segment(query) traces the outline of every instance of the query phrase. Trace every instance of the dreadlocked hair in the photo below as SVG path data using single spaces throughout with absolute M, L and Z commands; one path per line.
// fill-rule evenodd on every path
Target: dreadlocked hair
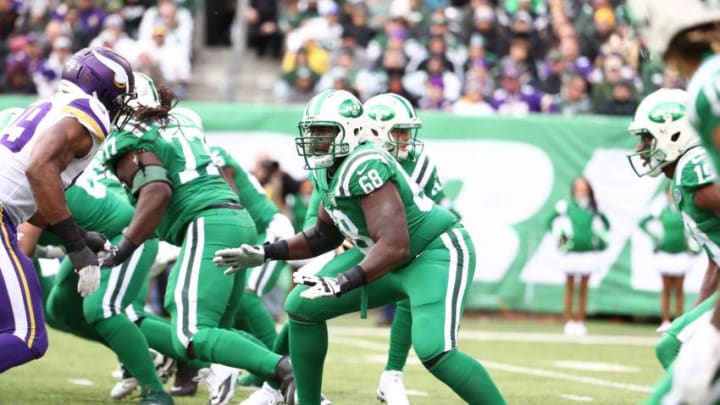
M 154 123 L 163 128 L 168 124 L 170 111 L 176 106 L 179 100 L 175 93 L 168 87 L 164 85 L 157 86 L 158 95 L 160 100 L 160 107 L 155 107 L 141 106 L 135 111 L 134 116 L 135 120 L 145 123 Z

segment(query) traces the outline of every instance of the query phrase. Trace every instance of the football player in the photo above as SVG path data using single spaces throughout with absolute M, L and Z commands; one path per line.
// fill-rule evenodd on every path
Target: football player
M 676 89 L 660 89 L 646 97 L 640 104 L 629 128 L 630 133 L 638 137 L 638 145 L 635 153 L 629 156 L 630 164 L 639 176 L 656 176 L 663 174 L 672 180 L 672 200 L 681 212 L 685 228 L 704 248 L 708 255 L 708 266 L 698 299 L 698 306 L 674 321 L 657 347 L 658 356 L 665 369 L 671 365 L 681 347 L 704 346 L 703 323 L 706 323 L 716 299 L 717 267 L 720 262 L 720 189 L 714 183 L 716 179 L 708 153 L 700 144 L 700 140 L 688 121 L 683 102 L 687 95 L 685 91 Z M 649 403 L 680 403 L 680 398 L 685 398 L 685 394 L 671 388 L 672 374 L 668 373 L 665 379 L 658 385 Z
M 216 252 L 215 263 L 230 275 L 248 266 L 257 266 L 268 260 L 290 260 L 314 257 L 336 248 L 348 237 L 364 256 L 360 263 L 349 268 L 325 267 L 315 277 L 295 272 L 294 281 L 302 285 L 292 291 L 285 304 L 289 317 L 290 354 L 296 373 L 298 403 L 305 405 L 320 405 L 323 364 L 327 349 L 327 319 L 357 310 L 366 305 L 375 307 L 409 298 L 411 305 L 413 347 L 426 368 L 467 402 L 475 404 L 505 404 L 504 400 L 488 373 L 477 361 L 457 349 L 458 332 L 465 296 L 475 269 L 475 254 L 471 239 L 457 217 L 447 210 L 438 206 L 423 193 L 391 155 L 371 142 L 364 142 L 365 113 L 359 100 L 347 91 L 330 89 L 315 95 L 306 106 L 299 126 L 300 134 L 296 139 L 297 153 L 304 158 L 312 181 L 321 198 L 316 225 L 289 239 L 261 246 L 245 244 L 233 249 L 223 249 Z
M 629 7 L 651 54 L 660 57 L 683 77 L 691 79 L 688 85 L 688 96 L 685 101 L 688 120 L 700 137 L 716 169 L 720 168 L 720 56 L 720 0 L 692 0 L 679 2 L 671 0 L 630 0 Z M 720 311 L 715 310 L 709 322 L 704 322 L 698 333 L 698 340 L 706 343 L 697 345 L 684 345 L 676 360 L 673 386 L 683 400 L 691 402 L 706 395 L 720 362 Z
M 101 264 L 114 266 L 127 260 L 142 242 L 156 234 L 169 243 L 181 247 L 180 255 L 170 274 L 165 300 L 165 307 L 171 315 L 171 342 L 178 352 L 189 358 L 215 363 L 203 376 L 213 388 L 210 404 L 226 404 L 232 395 L 239 368 L 247 369 L 268 378 L 285 392 L 293 392 L 293 375 L 289 359 L 272 353 L 261 344 L 231 329 L 238 301 L 244 289 L 244 273 L 228 278 L 214 268 L 211 255 L 216 248 L 233 246 L 245 242 L 255 242 L 257 237 L 253 222 L 213 163 L 201 128 L 192 114 L 171 112 L 174 97 L 168 89 L 158 88 L 161 102 L 159 107 L 142 106 L 136 111 L 132 125 L 122 131 L 113 133 L 103 151 L 105 164 L 130 191 L 136 208 L 133 218 L 122 239 Z
M 135 97 L 132 69 L 126 60 L 111 50 L 103 48 L 85 48 L 71 56 L 63 68 L 58 92 L 49 99 L 37 101 L 29 106 L 0 133 L 0 206 L 2 242 L 0 249 L 0 268 L 2 275 L 0 286 L 0 372 L 42 356 L 47 348 L 47 334 L 44 323 L 40 286 L 32 264 L 17 246 L 16 227 L 27 220 L 40 227 L 47 227 L 61 238 L 78 278 L 76 289 L 85 298 L 96 292 L 100 282 L 100 270 L 95 252 L 103 249 L 105 240 L 94 233 L 89 233 L 80 228 L 72 218 L 65 202 L 64 191 L 91 161 L 113 126 L 121 128 L 129 115 L 128 101 Z

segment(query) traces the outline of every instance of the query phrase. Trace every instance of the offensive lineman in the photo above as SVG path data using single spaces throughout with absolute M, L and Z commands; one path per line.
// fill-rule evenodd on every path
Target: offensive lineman
M 391 155 L 370 142 L 362 144 L 364 119 L 362 104 L 349 91 L 327 90 L 316 95 L 306 106 L 299 126 L 300 135 L 296 140 L 298 154 L 304 157 L 314 186 L 320 193 L 322 203 L 315 226 L 289 239 L 263 246 L 242 245 L 237 248 L 216 251 L 215 263 L 229 274 L 245 267 L 258 265 L 267 260 L 289 260 L 313 257 L 336 248 L 348 236 L 365 255 L 361 262 L 349 269 L 324 268 L 316 277 L 295 273 L 294 280 L 301 285 L 288 296 L 286 308 L 290 318 L 290 352 L 296 375 L 298 403 L 304 405 L 319 405 L 321 400 L 322 365 L 327 351 L 327 319 L 357 310 L 366 304 L 373 307 L 410 298 L 413 323 L 413 347 L 426 368 L 467 402 L 473 404 L 505 404 L 504 400 L 488 373 L 475 359 L 457 350 L 457 336 L 467 288 L 474 272 L 475 262 L 474 248 L 469 236 L 456 216 L 433 203 L 411 180 Z M 360 298 L 366 293 L 367 302 Z

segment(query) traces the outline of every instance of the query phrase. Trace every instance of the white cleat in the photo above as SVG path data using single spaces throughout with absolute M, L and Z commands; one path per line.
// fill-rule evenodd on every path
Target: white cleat
M 284 399 L 282 393 L 277 389 L 272 388 L 269 384 L 265 382 L 262 386 L 247 398 L 247 399 L 240 403 L 240 405 L 279 405 L 283 404 Z
M 587 333 L 587 328 L 584 323 L 585 322 L 578 321 L 577 323 L 576 321 L 576 326 L 575 335 L 578 336 L 585 336 Z
M 204 368 L 199 370 L 198 374 L 198 378 L 204 381 L 208 384 L 209 398 L 208 405 L 224 405 L 228 404 L 234 393 L 235 384 L 239 374 L 239 369 L 213 363 L 210 368 Z
M 403 374 L 401 371 L 391 370 L 385 370 L 381 375 L 376 393 L 378 400 L 385 402 L 389 405 L 409 405 L 406 390 L 402 378 Z
M 138 386 L 137 380 L 133 376 L 128 378 L 124 378 L 115 384 L 111 390 L 110 395 L 112 399 L 119 400 L 124 398 L 128 396 L 133 393 Z
M 669 321 L 663 321 L 660 326 L 656 329 L 656 332 L 661 335 L 665 334 L 669 329 L 671 325 L 671 322 Z

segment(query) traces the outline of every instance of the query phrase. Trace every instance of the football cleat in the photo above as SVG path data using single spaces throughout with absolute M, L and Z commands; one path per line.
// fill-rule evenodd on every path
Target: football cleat
M 280 390 L 273 388 L 267 383 L 263 383 L 261 387 L 250 395 L 247 399 L 240 403 L 240 405 L 279 405 L 283 404 L 284 399 L 282 394 Z
M 376 393 L 377 398 L 381 401 L 385 402 L 389 405 L 409 405 L 406 390 L 402 379 L 403 375 L 402 371 L 390 370 L 386 370 L 381 374 Z
M 215 363 L 209 368 L 204 368 L 198 371 L 198 378 L 208 383 L 209 397 L 208 405 L 223 405 L 228 404 L 234 393 L 235 384 L 239 374 L 239 369 Z
M 153 349 L 150 349 L 150 352 L 153 357 L 153 362 L 154 362 L 157 374 L 163 384 L 167 382 L 169 378 L 175 374 L 176 368 L 176 361 L 172 358 L 168 357 Z
M 111 398 L 117 400 L 122 399 L 128 396 L 134 392 L 138 385 L 137 381 L 128 371 L 124 366 L 125 365 L 120 364 L 121 374 L 121 380 L 116 383 L 111 390 L 110 394 Z
M 174 384 L 170 390 L 170 394 L 174 396 L 192 396 L 196 394 L 198 383 L 198 372 L 199 371 L 182 362 L 177 364 L 177 371 L 176 371 Z

